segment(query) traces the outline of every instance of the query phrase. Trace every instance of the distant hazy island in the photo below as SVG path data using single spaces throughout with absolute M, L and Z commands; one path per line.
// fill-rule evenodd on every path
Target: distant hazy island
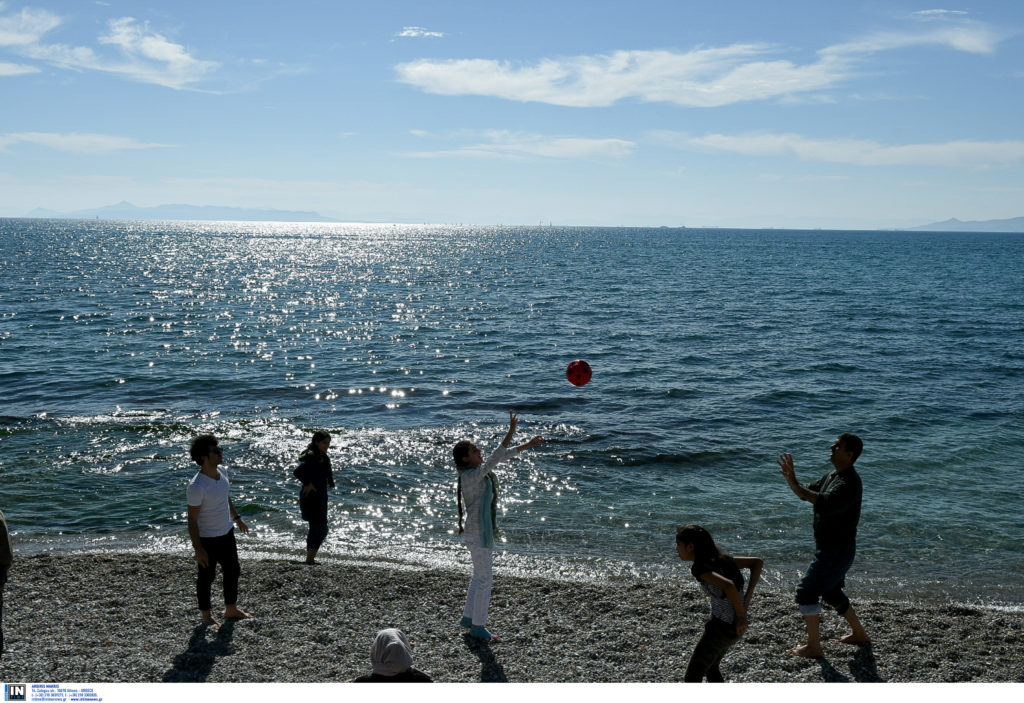
M 148 207 L 139 207 L 127 202 L 122 202 L 115 205 L 71 212 L 57 212 L 38 208 L 27 214 L 28 218 L 104 219 L 155 220 L 235 221 L 315 222 L 337 222 L 337 220 L 323 216 L 316 212 L 310 211 L 265 210 L 222 206 L 198 206 L 182 204 L 170 204 Z
M 911 231 L 960 232 L 1019 232 L 1024 233 L 1024 216 L 1008 219 L 980 221 L 961 221 L 955 218 L 941 222 L 910 228 Z
M 330 223 L 347 221 L 323 216 L 314 211 L 299 211 L 243 208 L 224 206 L 200 206 L 184 204 L 169 204 L 147 207 L 136 206 L 126 201 L 113 205 L 69 212 L 60 212 L 38 208 L 24 216 L 28 218 L 141 220 L 230 221 L 316 222 Z M 892 228 L 882 228 L 887 230 L 946 232 L 975 232 L 1024 233 L 1024 216 L 1008 219 L 977 221 L 962 221 L 955 218 L 944 221 L 912 227 Z M 714 226 L 704 226 L 697 229 L 718 229 Z M 776 229 L 771 227 L 753 229 Z

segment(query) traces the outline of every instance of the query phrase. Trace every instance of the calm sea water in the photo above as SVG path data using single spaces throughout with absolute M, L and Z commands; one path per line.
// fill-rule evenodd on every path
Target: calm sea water
M 798 476 L 806 483 L 828 471 L 828 444 L 842 430 L 860 433 L 867 447 L 857 466 L 865 484 L 865 504 L 851 589 L 899 598 L 935 595 L 982 602 L 1024 603 L 1024 524 L 1020 475 L 1024 432 L 1024 235 L 862 232 L 66 221 L 0 219 L 0 501 L 21 553 L 83 550 L 190 551 L 185 525 L 185 485 L 196 469 L 186 456 L 190 437 L 208 431 L 221 436 L 237 502 L 253 531 L 240 540 L 245 554 L 301 554 L 304 534 L 292 470 L 313 429 L 330 429 L 337 482 L 325 555 L 380 563 L 447 566 L 468 561 L 457 537 L 451 447 L 461 437 L 494 447 L 507 427 L 508 408 L 520 410 L 522 439 L 541 433 L 548 443 L 504 466 L 500 568 L 563 578 L 683 577 L 673 546 L 675 525 L 699 521 L 734 553 L 764 556 L 768 586 L 790 590 L 812 554 L 811 507 L 792 496 L 774 463 L 779 452 L 794 452 Z M 568 385 L 563 370 L 576 357 L 589 360 L 595 376 L 583 389 Z

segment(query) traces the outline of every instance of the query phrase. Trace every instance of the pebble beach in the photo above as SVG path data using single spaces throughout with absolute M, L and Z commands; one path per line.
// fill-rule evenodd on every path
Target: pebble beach
M 316 567 L 285 559 L 243 559 L 239 603 L 253 618 L 200 627 L 194 592 L 194 561 L 186 555 L 84 554 L 17 557 L 5 591 L 3 623 L 7 649 L 0 664 L 0 679 L 39 682 L 345 682 L 369 671 L 369 648 L 377 629 L 394 626 L 405 631 L 414 644 L 414 664 L 438 682 L 678 682 L 707 617 L 708 604 L 684 568 L 677 579 L 600 584 L 515 577 L 496 569 L 489 625 L 504 641 L 488 646 L 469 639 L 458 626 L 470 572 L 357 565 L 328 557 Z M 723 660 L 722 671 L 731 682 L 1023 682 L 1024 674 L 1024 611 L 964 604 L 860 599 L 854 583 L 849 591 L 873 643 L 858 647 L 835 642 L 846 622 L 827 609 L 821 622 L 826 655 L 824 659 L 802 660 L 786 653 L 805 636 L 790 593 L 759 589 L 752 606 L 750 630 Z M 220 595 L 220 578 L 214 584 L 214 604 Z

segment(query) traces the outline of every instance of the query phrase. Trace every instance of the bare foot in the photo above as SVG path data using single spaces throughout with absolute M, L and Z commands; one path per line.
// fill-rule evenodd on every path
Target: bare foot
M 205 626 L 214 626 L 218 625 L 218 623 L 209 611 L 202 611 L 201 624 Z
M 865 634 L 856 633 L 852 633 L 839 638 L 838 641 L 842 643 L 853 644 L 867 644 L 871 642 L 871 640 L 869 636 Z
M 824 655 L 823 650 L 819 647 L 812 647 L 809 645 L 803 645 L 789 650 L 791 654 L 801 657 L 808 658 L 822 658 Z
M 235 606 L 230 606 L 225 609 L 224 617 L 228 619 L 244 619 L 252 617 L 249 613 L 244 612 Z

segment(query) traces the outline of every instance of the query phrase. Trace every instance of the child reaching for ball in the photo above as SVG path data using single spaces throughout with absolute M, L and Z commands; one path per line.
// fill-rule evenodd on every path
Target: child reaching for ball
M 710 682 L 724 682 L 719 666 L 726 652 L 742 635 L 748 627 L 747 611 L 763 566 L 763 559 L 756 557 L 732 557 L 719 549 L 708 531 L 702 527 L 692 524 L 679 527 L 676 533 L 676 550 L 681 560 L 694 562 L 690 571 L 711 599 L 711 617 L 705 625 L 704 632 L 694 650 L 684 676 L 684 682 L 700 682 L 705 678 Z M 742 568 L 750 569 L 750 581 L 744 596 L 739 596 L 745 582 L 741 573 Z
M 485 462 L 480 451 L 472 442 L 466 440 L 458 442 L 453 449 L 453 456 L 458 473 L 457 496 L 459 515 L 459 532 L 463 535 L 472 558 L 473 573 L 460 626 L 469 628 L 470 636 L 486 642 L 498 642 L 500 638 L 485 629 L 493 580 L 492 569 L 494 539 L 498 534 L 496 517 L 499 492 L 497 479 L 492 472 L 495 466 L 509 456 L 542 443 L 542 437 L 536 436 L 528 442 L 510 450 L 509 445 L 515 433 L 518 419 L 515 411 L 510 410 L 510 428 L 499 446 Z M 463 497 L 466 505 L 466 523 L 463 531 Z

